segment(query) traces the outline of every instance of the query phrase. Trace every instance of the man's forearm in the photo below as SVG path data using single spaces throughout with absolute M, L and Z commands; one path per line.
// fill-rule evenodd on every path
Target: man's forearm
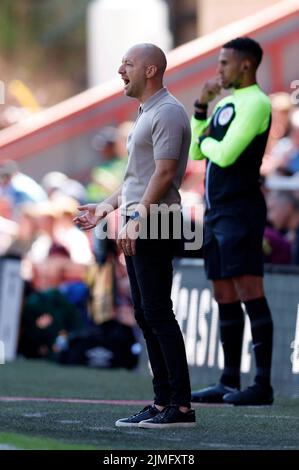
M 102 202 L 99 205 L 103 204 L 109 206 L 111 206 L 111 212 L 119 207 L 120 203 L 120 199 L 122 190 L 121 186 L 120 188 Z

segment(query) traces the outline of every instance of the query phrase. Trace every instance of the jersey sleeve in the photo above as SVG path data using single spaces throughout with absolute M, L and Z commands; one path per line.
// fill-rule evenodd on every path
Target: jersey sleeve
M 221 167 L 226 167 L 232 165 L 256 136 L 266 131 L 269 124 L 271 112 L 271 107 L 270 102 L 258 97 L 253 97 L 253 99 L 247 99 L 238 104 L 236 108 L 236 115 L 228 129 L 223 139 L 219 141 L 210 137 L 205 138 L 201 143 L 200 148 L 200 152 L 211 161 Z
M 192 116 L 191 121 L 191 144 L 189 152 L 189 155 L 192 160 L 201 160 L 207 157 L 201 152 L 200 146 L 198 140 L 203 134 L 209 125 L 210 119 L 212 118 L 203 119 L 203 120 L 195 118 L 195 116 Z

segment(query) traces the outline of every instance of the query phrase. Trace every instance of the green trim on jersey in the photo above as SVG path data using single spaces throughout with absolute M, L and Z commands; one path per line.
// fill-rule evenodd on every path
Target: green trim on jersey
M 268 128 L 271 115 L 271 106 L 269 98 L 262 92 L 258 85 L 255 84 L 245 88 L 234 90 L 233 95 L 228 96 L 221 100 L 216 106 L 211 117 L 206 120 L 198 120 L 193 116 L 191 120 L 192 140 L 190 150 L 190 157 L 195 160 L 207 158 L 212 162 L 223 168 L 227 167 L 235 163 L 255 137 L 265 132 Z M 230 104 L 234 107 L 235 114 L 229 125 L 225 134 L 221 140 L 217 140 L 212 137 L 205 137 L 199 145 L 198 138 L 202 135 L 216 115 L 217 111 Z

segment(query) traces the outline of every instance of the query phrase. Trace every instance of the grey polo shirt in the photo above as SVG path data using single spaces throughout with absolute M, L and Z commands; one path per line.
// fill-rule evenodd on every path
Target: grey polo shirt
M 169 206 L 173 204 L 180 205 L 181 200 L 179 190 L 186 168 L 190 143 L 190 132 L 189 119 L 183 106 L 175 97 L 170 94 L 166 88 L 162 88 L 145 102 L 142 105 L 132 131 L 128 137 L 127 147 L 129 156 L 122 189 L 122 201 L 120 209 L 122 215 L 130 215 L 141 200 L 144 194 L 150 179 L 155 170 L 155 160 L 164 159 L 178 159 L 178 168 L 170 188 L 159 203 Z

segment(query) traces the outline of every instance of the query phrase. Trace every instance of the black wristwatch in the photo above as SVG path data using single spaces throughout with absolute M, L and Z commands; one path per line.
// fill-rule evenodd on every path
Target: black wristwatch
M 141 220 L 141 215 L 139 211 L 134 211 L 130 216 L 130 220 L 139 221 Z
M 200 120 L 206 120 L 207 118 L 207 116 L 208 104 L 198 102 L 200 101 L 198 100 L 196 100 L 194 104 L 194 115 L 195 119 Z
M 197 99 L 194 103 L 194 107 L 198 109 L 205 110 L 209 109 L 208 108 L 208 104 L 206 103 L 199 103 L 201 102 Z

